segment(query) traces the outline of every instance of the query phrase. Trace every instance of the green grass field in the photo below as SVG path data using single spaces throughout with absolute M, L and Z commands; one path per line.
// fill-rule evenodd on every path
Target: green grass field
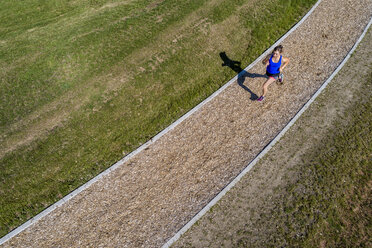
M 372 100 L 370 92 L 372 77 L 372 72 L 366 82 L 366 88 L 359 94 L 365 98 L 347 110 L 345 116 L 338 121 L 328 135 L 324 137 L 322 145 L 313 149 L 303 156 L 304 169 L 299 169 L 300 177 L 295 184 L 288 186 L 286 190 L 288 194 L 279 204 L 284 211 L 273 213 L 272 218 L 285 219 L 279 231 L 279 235 L 292 247 L 368 247 L 372 244 L 370 239 L 371 231 L 371 172 L 372 134 L 371 130 L 372 110 Z M 345 125 L 345 119 L 351 120 Z
M 317 0 L 215 0 L 211 1 L 169 0 L 128 0 L 120 1 L 86 0 L 64 1 L 60 0 L 42 1 L 30 0 L 20 1 L 2 0 L 0 4 L 0 95 L 0 236 L 2 236 L 93 177 L 145 142 L 200 102 L 234 76 L 235 72 L 221 65 L 220 53 L 225 52 L 231 58 L 242 62 L 242 66 L 249 64 L 302 17 Z

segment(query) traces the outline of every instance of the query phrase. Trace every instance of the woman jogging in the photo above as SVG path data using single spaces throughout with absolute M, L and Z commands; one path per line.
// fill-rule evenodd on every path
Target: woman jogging
M 269 77 L 263 85 L 263 91 L 262 96 L 257 99 L 257 101 L 263 101 L 266 95 L 268 88 L 269 85 L 275 81 L 279 79 L 279 82 L 283 82 L 283 76 L 282 72 L 289 62 L 289 58 L 283 57 L 281 54 L 283 50 L 283 48 L 280 44 L 279 46 L 275 47 L 272 53 L 267 56 L 262 62 L 263 64 L 267 66 L 266 69 L 266 75 Z

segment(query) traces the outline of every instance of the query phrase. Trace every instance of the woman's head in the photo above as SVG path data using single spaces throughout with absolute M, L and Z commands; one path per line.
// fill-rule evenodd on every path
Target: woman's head
M 279 57 L 281 54 L 283 50 L 283 46 L 281 45 L 277 46 L 276 46 L 273 51 L 272 53 L 274 57 Z

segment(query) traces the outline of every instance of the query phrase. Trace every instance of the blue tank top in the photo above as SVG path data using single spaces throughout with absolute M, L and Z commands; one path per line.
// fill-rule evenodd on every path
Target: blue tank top
M 272 55 L 269 60 L 269 64 L 266 69 L 268 73 L 272 74 L 276 74 L 280 73 L 279 69 L 281 65 L 282 61 L 282 56 L 280 56 L 280 58 L 278 62 L 279 63 L 275 63 L 272 61 L 273 55 Z

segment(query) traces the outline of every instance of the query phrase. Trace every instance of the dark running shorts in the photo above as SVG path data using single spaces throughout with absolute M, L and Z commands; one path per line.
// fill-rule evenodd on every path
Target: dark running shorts
M 266 71 L 266 75 L 269 77 L 271 77 L 275 79 L 276 81 L 279 77 L 280 73 L 274 74 L 272 74 Z

